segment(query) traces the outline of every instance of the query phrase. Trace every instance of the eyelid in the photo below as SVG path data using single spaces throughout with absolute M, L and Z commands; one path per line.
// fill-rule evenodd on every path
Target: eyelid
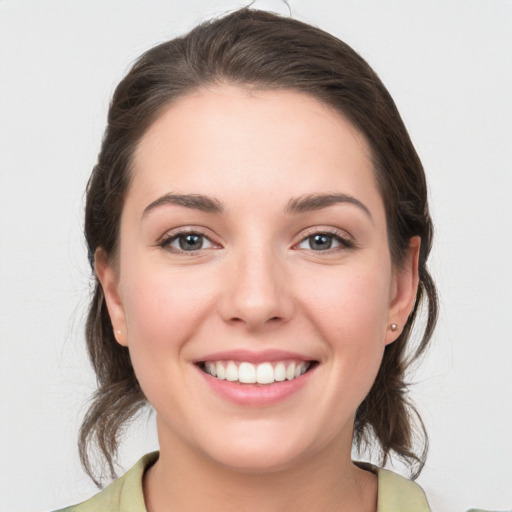
M 300 238 L 293 246 L 293 248 L 299 249 L 298 245 L 305 241 L 312 236 L 321 234 L 331 236 L 339 241 L 340 245 L 341 246 L 321 251 L 313 251 L 316 252 L 322 252 L 326 253 L 335 251 L 337 250 L 352 249 L 356 247 L 356 242 L 350 234 L 343 230 L 333 227 L 314 226 L 305 230 L 300 234 Z
M 185 254 L 189 255 L 198 253 L 198 252 L 221 248 L 221 244 L 211 235 L 205 233 L 206 229 L 198 226 L 181 226 L 168 231 L 158 239 L 155 245 L 175 254 Z M 186 236 L 187 235 L 198 235 L 209 241 L 213 246 L 190 251 L 186 251 L 170 246 L 170 243 L 182 236 Z

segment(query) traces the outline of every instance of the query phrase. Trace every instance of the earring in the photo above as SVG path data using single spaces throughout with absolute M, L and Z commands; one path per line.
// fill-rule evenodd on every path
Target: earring
M 117 337 L 121 335 L 121 331 L 119 330 L 115 330 L 114 333 L 117 340 Z
M 391 331 L 395 332 L 396 331 L 398 330 L 398 325 L 394 323 L 393 322 L 390 326 Z

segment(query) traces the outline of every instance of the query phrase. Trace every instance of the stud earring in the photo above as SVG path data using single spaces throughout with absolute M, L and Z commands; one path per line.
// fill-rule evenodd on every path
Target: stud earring
M 390 326 L 391 331 L 394 332 L 398 330 L 398 325 L 394 323 L 393 322 Z

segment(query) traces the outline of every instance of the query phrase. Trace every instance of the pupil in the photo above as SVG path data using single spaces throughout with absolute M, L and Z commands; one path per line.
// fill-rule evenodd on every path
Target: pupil
M 190 234 L 179 238 L 179 243 L 180 249 L 187 250 L 196 250 L 201 249 L 202 245 L 202 238 L 200 235 Z
M 310 247 L 313 249 L 326 250 L 330 248 L 331 248 L 332 242 L 332 238 L 327 235 L 323 235 L 319 234 L 321 235 L 315 235 L 313 236 L 311 241 L 310 242 Z

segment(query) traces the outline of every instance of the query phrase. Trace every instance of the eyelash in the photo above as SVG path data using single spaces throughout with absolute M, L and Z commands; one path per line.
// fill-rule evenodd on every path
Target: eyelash
M 304 249 L 314 252 L 321 253 L 331 253 L 336 251 L 353 249 L 357 246 L 352 239 L 348 237 L 345 233 L 337 230 L 334 231 L 317 228 L 302 238 L 293 248 L 297 248 L 301 244 L 309 240 L 318 235 L 322 235 L 331 239 L 340 245 L 336 247 L 329 247 L 325 249 L 316 250 L 311 248 Z M 195 250 L 184 250 L 176 247 L 172 247 L 171 244 L 179 239 L 190 235 L 200 237 L 203 241 L 202 246 L 205 240 L 213 246 L 217 244 L 204 234 L 196 230 L 191 229 L 189 230 L 184 230 L 168 234 L 161 239 L 156 245 L 160 247 L 176 254 L 182 254 L 191 255 L 196 254 L 200 251 L 210 249 L 211 247 L 204 248 L 203 246 Z
M 331 253 L 337 251 L 354 249 L 356 245 L 353 239 L 344 232 L 337 230 L 315 228 L 315 229 L 302 238 L 294 247 L 296 247 L 318 235 L 322 235 L 331 239 L 340 245 L 334 248 L 330 247 L 326 249 L 316 250 L 311 248 L 305 249 L 317 253 Z
M 202 247 L 198 249 L 194 250 L 184 250 L 176 247 L 172 247 L 171 244 L 176 241 L 183 237 L 190 236 L 190 235 L 200 237 L 203 241 L 202 246 L 206 240 L 213 246 L 217 244 L 204 234 L 196 230 L 191 229 L 189 230 L 183 230 L 169 234 L 163 237 L 156 245 L 171 252 L 176 254 L 193 255 L 198 253 L 199 251 L 207 249 Z

